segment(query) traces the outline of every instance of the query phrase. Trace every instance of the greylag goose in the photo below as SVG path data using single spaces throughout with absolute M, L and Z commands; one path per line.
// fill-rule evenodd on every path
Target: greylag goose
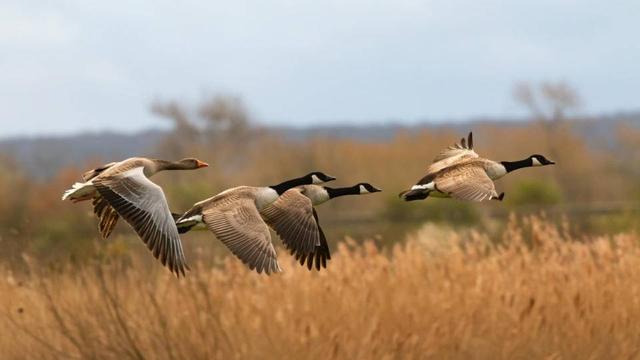
M 138 157 L 107 164 L 84 173 L 82 183 L 76 183 L 62 195 L 62 200 L 77 202 L 93 199 L 94 213 L 99 217 L 99 229 L 102 236 L 108 237 L 120 216 L 133 228 L 156 258 L 178 276 L 188 270 L 178 232 L 162 189 L 148 178 L 163 170 L 189 170 L 202 168 L 209 165 L 199 160 L 191 158 L 173 162 L 169 161 Z

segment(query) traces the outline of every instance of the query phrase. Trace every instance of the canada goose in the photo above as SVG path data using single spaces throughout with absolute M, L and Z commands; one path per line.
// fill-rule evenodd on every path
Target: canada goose
M 107 238 L 121 215 L 132 227 L 158 260 L 178 276 L 183 275 L 188 267 L 185 260 L 179 235 L 162 189 L 148 178 L 160 171 L 169 170 L 189 170 L 202 168 L 209 165 L 199 160 L 190 158 L 174 162 L 136 157 L 108 164 L 83 173 L 83 183 L 76 183 L 62 195 L 62 199 L 77 202 L 93 199 L 94 212 L 99 218 L 99 229 L 102 236 Z
M 330 252 L 326 238 L 320 225 L 317 213 L 314 207 L 337 197 L 348 195 L 357 195 L 373 193 L 382 191 L 367 183 L 360 183 L 350 187 L 334 188 L 316 185 L 305 185 L 289 189 L 274 202 L 260 212 L 265 221 L 280 237 L 285 245 L 300 263 L 304 266 L 306 260 L 309 271 L 313 268 L 314 260 L 317 271 L 322 267 L 326 268 L 326 263 L 330 258 Z
M 212 197 L 196 203 L 193 207 L 176 220 L 176 224 L 180 233 L 184 233 L 201 224 L 205 225 L 236 256 L 252 270 L 254 269 L 259 273 L 265 272 L 267 274 L 280 271 L 276 253 L 272 243 L 269 228 L 260 215 L 260 211 L 273 202 L 281 195 L 290 189 L 300 185 L 319 184 L 336 179 L 321 172 L 313 172 L 302 177 L 286 181 L 276 185 L 264 187 L 240 186 L 226 190 Z
M 442 197 L 450 197 L 463 200 L 480 201 L 487 199 L 493 199 L 502 200 L 504 193 L 497 195 L 493 181 L 502 177 L 508 173 L 521 168 L 536 166 L 542 166 L 556 164 L 541 155 L 535 154 L 518 161 L 504 161 L 498 162 L 482 158 L 473 150 L 473 135 L 469 133 L 467 142 L 463 137 L 459 143 L 449 147 L 441 152 L 434 160 L 427 170 L 427 174 L 415 185 L 410 189 L 402 192 L 398 195 L 406 201 L 422 200 L 429 196 Z

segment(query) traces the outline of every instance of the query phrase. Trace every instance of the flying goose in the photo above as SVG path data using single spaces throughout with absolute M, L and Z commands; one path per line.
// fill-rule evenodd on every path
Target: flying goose
M 178 276 L 183 275 L 188 267 L 185 260 L 179 235 L 162 189 L 148 178 L 160 171 L 169 170 L 189 170 L 202 168 L 209 165 L 199 160 L 190 158 L 174 162 L 162 160 L 135 157 L 118 162 L 110 163 L 83 173 L 83 183 L 76 183 L 62 195 L 62 199 L 77 202 L 93 199 L 94 212 L 99 218 L 99 229 L 102 236 L 108 237 L 120 216 L 133 228 L 156 258 Z
M 286 191 L 299 185 L 318 184 L 336 179 L 321 172 L 313 172 L 302 177 L 286 181 L 276 185 L 264 187 L 240 186 L 226 190 L 212 197 L 199 202 L 175 221 L 180 233 L 184 233 L 199 225 L 204 224 L 236 256 L 252 270 L 262 273 L 270 274 L 281 270 L 277 260 L 277 255 L 272 243 L 269 228 L 260 215 L 260 211 L 273 202 Z
M 504 193 L 497 195 L 493 181 L 515 170 L 527 167 L 551 165 L 555 163 L 536 153 L 520 161 L 504 161 L 498 162 L 482 158 L 473 150 L 473 135 L 469 133 L 467 142 L 463 137 L 459 144 L 453 145 L 442 151 L 428 168 L 425 176 L 415 185 L 410 189 L 402 192 L 398 195 L 406 201 L 422 200 L 429 196 L 440 197 L 450 197 L 463 200 L 480 201 L 487 199 L 493 199 L 502 200 Z
M 274 202 L 260 212 L 265 221 L 280 237 L 285 245 L 300 263 L 304 266 L 306 260 L 309 271 L 313 268 L 314 260 L 317 271 L 322 267 L 326 268 L 326 263 L 330 258 L 330 252 L 326 238 L 320 225 L 317 213 L 314 207 L 337 197 L 348 195 L 357 195 L 373 193 L 382 191 L 367 183 L 360 183 L 350 187 L 334 188 L 316 185 L 305 185 L 289 189 Z

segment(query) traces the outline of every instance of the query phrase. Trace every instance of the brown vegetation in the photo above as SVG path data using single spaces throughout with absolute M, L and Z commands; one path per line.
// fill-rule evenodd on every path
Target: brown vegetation
M 183 210 L 202 198 L 239 184 L 270 184 L 317 169 L 338 177 L 337 186 L 366 181 L 384 189 L 383 193 L 333 201 L 317 209 L 335 253 L 327 271 L 308 272 L 280 250 L 285 273 L 267 278 L 248 271 L 208 232 L 183 236 L 187 258 L 193 270 L 185 279 L 176 279 L 150 257 L 146 249 L 127 226 L 121 223 L 108 241 L 100 240 L 90 207 L 62 202 L 59 196 L 86 168 L 116 159 L 100 159 L 61 171 L 46 183 L 27 177 L 13 159 L 0 155 L 0 358 L 313 358 L 636 358 L 640 325 L 640 282 L 635 274 L 640 266 L 639 210 L 640 206 L 640 172 L 627 164 L 637 162 L 640 131 L 630 127 L 619 130 L 616 148 L 588 146 L 564 115 L 550 127 L 548 119 L 506 127 L 474 126 L 477 151 L 496 160 L 519 159 L 534 153 L 553 154 L 558 166 L 518 171 L 497 182 L 497 188 L 507 194 L 506 201 L 477 204 L 437 199 L 412 203 L 400 202 L 396 193 L 421 177 L 432 156 L 464 134 L 447 128 L 399 132 L 393 138 L 374 141 L 318 137 L 300 141 L 288 139 L 273 131 L 254 128 L 239 99 L 212 99 L 193 112 L 176 103 L 156 104 L 153 111 L 174 121 L 175 131 L 147 156 L 175 159 L 188 155 L 199 157 L 213 165 L 207 171 L 161 174 L 153 179 L 164 188 L 173 211 Z M 542 211 L 550 215 L 544 221 L 526 216 Z
M 304 358 L 313 359 L 470 358 L 503 359 L 566 358 L 634 358 L 638 356 L 637 340 L 640 335 L 640 237 L 632 233 L 603 237 L 571 238 L 567 225 L 559 227 L 535 218 L 512 219 L 496 240 L 475 231 L 455 231 L 432 224 L 413 234 L 408 241 L 384 251 L 369 242 L 359 246 L 350 241 L 342 243 L 328 271 L 320 273 L 306 271 L 282 255 L 285 272 L 271 277 L 258 276 L 231 259 L 218 268 L 197 264 L 187 278 L 177 280 L 166 272 L 114 262 L 49 270 L 32 263 L 30 274 L 13 275 L 5 269 L 0 277 L 0 334 L 0 351 L 4 358 L 54 358 L 261 359 Z
M 556 141 L 554 146 L 558 149 L 557 166 L 522 170 L 496 182 L 498 190 L 506 193 L 506 202 L 475 204 L 436 199 L 406 204 L 398 200 L 397 193 L 420 178 L 433 155 L 460 136 L 458 132 L 446 129 L 401 132 L 391 139 L 376 141 L 330 138 L 311 138 L 304 142 L 286 139 L 271 131 L 224 126 L 241 132 L 244 140 L 232 141 L 236 136 L 212 135 L 192 142 L 178 141 L 184 130 L 170 136 L 158 151 L 143 155 L 176 159 L 188 154 L 208 161 L 212 166 L 205 171 L 161 174 L 153 178 L 164 188 L 171 206 L 176 212 L 187 209 L 195 202 L 229 187 L 245 184 L 254 185 L 271 184 L 317 169 L 338 177 L 337 186 L 367 181 L 383 189 L 382 193 L 350 199 L 340 199 L 320 207 L 319 212 L 331 240 L 346 236 L 369 237 L 380 234 L 388 245 L 425 221 L 433 221 L 482 226 L 488 217 L 503 221 L 509 212 L 534 213 L 541 209 L 554 214 L 568 213 L 577 226 L 590 233 L 610 233 L 637 228 L 637 213 L 640 202 L 639 173 L 626 165 L 637 160 L 637 130 L 629 129 L 620 132 L 620 144 L 627 158 L 608 151 L 597 151 L 587 146 L 568 124 L 559 125 L 553 138 L 547 138 L 545 128 L 538 123 L 529 123 L 506 129 L 488 126 L 475 127 L 477 149 L 482 155 L 495 159 L 519 159 L 534 153 L 548 154 L 549 144 L 545 139 Z M 0 184 L 0 243 L 4 249 L 0 262 L 22 267 L 22 253 L 55 261 L 82 261 L 94 255 L 99 248 L 95 221 L 87 204 L 75 205 L 60 201 L 61 192 L 78 179 L 83 170 L 115 159 L 102 159 L 60 171 L 56 177 L 45 182 L 30 179 L 20 171 L 20 164 L 0 158 Z M 130 247 L 138 242 L 126 226 L 120 223 L 113 235 L 125 237 L 124 244 Z M 182 120 L 180 127 L 188 128 L 186 120 Z M 172 149 L 172 144 L 180 144 L 180 148 Z M 603 168 L 608 176 L 599 176 Z

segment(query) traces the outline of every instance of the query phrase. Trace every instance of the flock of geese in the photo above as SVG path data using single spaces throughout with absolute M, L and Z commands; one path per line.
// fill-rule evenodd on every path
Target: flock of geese
M 208 167 L 207 163 L 191 158 L 175 161 L 170 161 L 136 157 L 117 162 L 112 162 L 86 172 L 82 175 L 83 182 L 76 183 L 62 195 L 62 200 L 77 202 L 92 200 L 94 213 L 97 217 L 99 233 L 105 239 L 110 235 L 120 216 L 130 225 L 156 258 L 179 277 L 189 270 L 179 235 L 195 229 L 208 229 L 237 257 L 251 269 L 268 274 L 281 271 L 269 229 L 273 229 L 285 246 L 301 265 L 321 270 L 331 258 L 327 240 L 320 225 L 315 207 L 336 197 L 374 193 L 382 191 L 369 183 L 359 183 L 350 187 L 334 188 L 322 185 L 336 179 L 322 172 L 314 172 L 270 186 L 240 186 L 229 189 L 195 204 L 183 214 L 172 213 L 161 187 L 152 182 L 149 178 L 160 171 L 171 170 L 192 170 Z M 398 195 L 405 201 L 423 200 L 429 197 L 445 197 L 471 201 L 502 200 L 505 194 L 496 192 L 493 181 L 520 168 L 555 164 L 541 155 L 532 155 L 520 161 L 495 161 L 482 158 L 473 150 L 473 138 L 470 132 L 468 137 L 442 151 L 428 168 L 426 174 L 418 183 Z

